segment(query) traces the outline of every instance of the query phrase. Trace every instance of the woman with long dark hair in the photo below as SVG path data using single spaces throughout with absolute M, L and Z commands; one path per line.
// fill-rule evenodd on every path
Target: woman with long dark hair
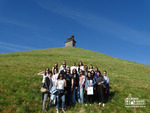
M 54 75 L 54 69 L 57 69 L 58 71 L 58 63 L 56 62 L 54 66 L 52 68 L 52 72 Z
M 83 103 L 84 99 L 83 91 L 85 83 L 85 75 L 84 75 L 82 70 L 80 70 L 79 84 L 79 86 L 77 90 L 77 94 L 78 100 L 79 103 Z
M 48 75 L 49 71 L 50 71 L 48 67 L 45 69 L 46 70 L 38 73 L 39 76 L 43 76 L 42 85 L 43 88 L 45 80 L 45 79 Z M 44 98 L 44 93 L 42 93 L 42 102 Z
M 53 85 L 51 78 L 52 77 L 52 73 L 50 70 L 48 73 L 48 76 L 45 77 L 45 79 L 44 83 L 43 88 L 46 88 L 46 92 L 44 93 L 43 94 L 43 109 L 45 112 L 46 108 L 46 105 L 48 97 L 50 98 L 50 91 Z M 51 103 L 50 99 L 47 107 L 47 110 L 50 106 L 50 101 Z
M 84 71 L 84 66 L 82 61 L 81 60 L 78 64 L 78 73 L 80 70 Z
M 39 76 L 43 76 L 42 85 L 44 83 L 46 75 L 47 77 L 48 75 L 49 70 L 50 71 L 48 67 L 45 69 L 46 70 L 38 73 Z
M 72 78 L 74 82 L 73 86 L 72 95 L 72 104 L 74 105 L 75 104 L 75 100 L 76 90 L 79 86 L 79 74 L 78 76 L 77 71 L 74 67 L 73 71 Z
M 97 76 L 97 72 L 99 71 L 98 67 L 95 67 L 95 79 Z
M 58 69 L 55 68 L 54 71 L 52 78 L 52 81 L 55 86 L 55 81 L 57 80 L 59 73 L 58 74 Z
M 99 72 L 98 70 L 97 75 L 96 81 L 97 87 L 98 98 L 99 104 L 100 106 L 102 101 L 103 103 L 102 107 L 103 106 L 104 108 L 105 104 L 104 91 L 105 83 L 104 85 L 105 81 L 104 78 L 102 77 L 104 76 L 102 76 L 100 71 Z
M 57 113 L 59 112 L 59 101 L 60 103 L 59 98 L 61 98 L 62 102 L 62 111 L 65 113 L 65 108 L 64 110 L 65 106 L 65 96 L 64 89 L 66 86 L 66 81 L 63 77 L 63 75 L 64 74 L 60 73 L 55 83 L 55 87 L 57 88 L 57 100 L 56 107 Z
M 91 95 L 87 94 L 86 99 L 87 103 L 91 104 L 90 105 L 90 107 L 93 102 L 94 91 L 94 87 L 96 83 L 94 78 L 95 77 L 91 76 L 91 72 L 88 72 L 88 76 L 87 76 L 85 84 L 85 88 L 88 94 L 88 90 L 89 86 L 91 88 L 93 88 L 93 94 L 89 94 Z M 87 104 L 86 103 L 86 105 L 87 105 Z
M 94 71 L 93 67 L 92 63 L 91 65 L 90 63 L 89 70 L 87 70 L 91 72 L 93 69 Z

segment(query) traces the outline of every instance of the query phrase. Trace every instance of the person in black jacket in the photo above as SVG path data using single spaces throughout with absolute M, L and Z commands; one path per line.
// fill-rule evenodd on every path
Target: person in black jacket
M 66 104 L 67 106 L 70 105 L 71 93 L 71 92 L 73 89 L 73 80 L 71 72 L 70 74 L 70 69 L 68 66 L 66 73 L 64 75 L 64 79 L 66 80 L 67 86 L 65 89 L 67 91 L 66 96 L 67 97 L 66 100 Z
M 47 98 L 50 97 L 50 92 L 49 92 L 52 87 L 53 84 L 51 79 L 52 75 L 52 73 L 50 70 L 48 73 L 48 76 L 45 77 L 45 79 L 44 83 L 43 88 L 46 88 L 47 91 L 44 93 L 43 104 L 43 110 L 45 111 L 46 110 L 46 106 Z M 50 104 L 50 102 L 48 106 L 49 108 Z
M 73 106 L 75 104 L 76 90 L 79 86 L 79 75 L 77 74 L 77 70 L 75 69 L 73 69 L 73 72 L 72 77 L 74 82 L 73 86 L 72 95 L 72 100 L 71 98 L 72 101 Z
M 96 82 L 97 86 L 97 91 L 98 97 L 99 105 L 101 105 L 101 100 L 103 103 L 103 108 L 105 106 L 105 102 L 104 93 L 105 81 L 103 77 L 104 76 L 102 76 L 100 71 L 98 71 L 97 74 Z

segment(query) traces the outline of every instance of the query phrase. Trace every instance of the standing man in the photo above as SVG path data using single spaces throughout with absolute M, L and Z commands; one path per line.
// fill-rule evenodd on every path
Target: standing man
M 60 66 L 59 73 L 63 70 L 64 70 L 64 66 L 66 70 L 68 67 L 68 65 L 66 65 L 66 60 L 64 60 L 62 65 Z
M 70 67 L 71 75 L 73 73 L 73 69 L 79 70 L 78 69 L 78 67 L 76 67 L 76 63 L 74 62 L 73 61 L 73 66 Z

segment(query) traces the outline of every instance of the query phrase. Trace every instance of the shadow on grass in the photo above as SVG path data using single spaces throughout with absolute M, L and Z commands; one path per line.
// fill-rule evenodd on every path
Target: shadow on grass
M 105 101 L 107 102 L 111 101 L 114 96 L 120 92 L 118 91 L 111 91 L 110 93 L 105 95 Z

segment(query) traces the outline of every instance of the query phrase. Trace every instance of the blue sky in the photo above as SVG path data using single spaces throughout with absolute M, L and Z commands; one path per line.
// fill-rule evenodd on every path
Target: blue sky
M 12 52 L 32 50 L 39 49 L 60 47 L 64 47 L 64 43 L 68 37 L 69 37 L 73 34 L 75 35 L 75 39 L 77 42 L 76 46 L 80 48 L 88 49 L 109 55 L 118 58 L 128 60 L 145 64 L 150 65 L 150 7 L 150 0 L 0 0 L 0 53 L 7 53 Z

